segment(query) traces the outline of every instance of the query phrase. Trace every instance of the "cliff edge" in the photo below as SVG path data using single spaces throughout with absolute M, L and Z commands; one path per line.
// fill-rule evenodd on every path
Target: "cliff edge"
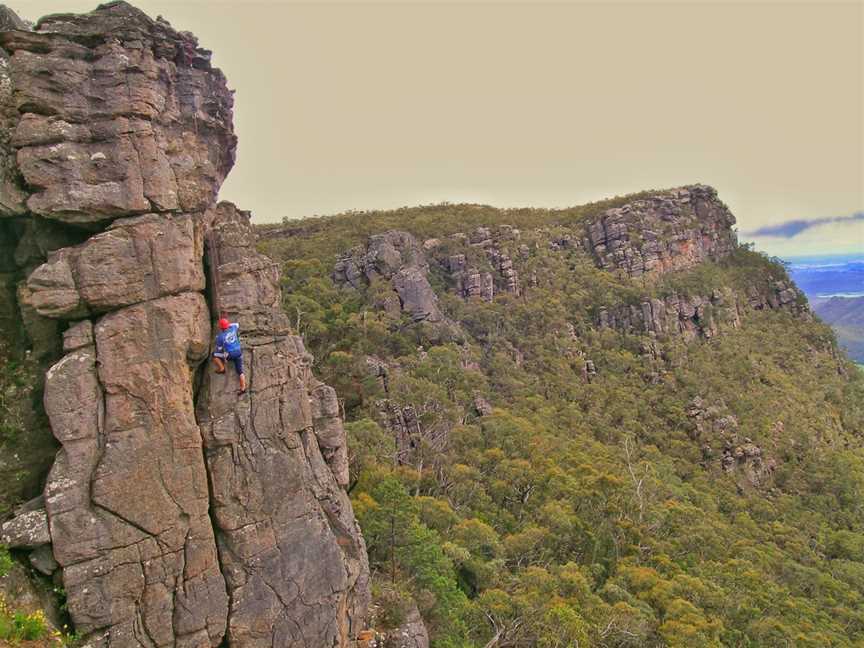
M 151 18 L 125 2 L 110 2 L 85 15 L 55 15 L 41 19 L 32 30 L 8 17 L 0 34 L 0 222 L 16 263 L 4 277 L 8 292 L 13 282 L 24 336 L 50 360 L 63 353 L 45 374 L 44 405 L 52 432 L 62 446 L 45 484 L 44 501 L 3 525 L 2 542 L 31 550 L 49 545 L 65 587 L 71 619 L 90 646 L 218 646 L 349 646 L 363 626 L 369 594 L 365 545 L 344 488 L 348 480 L 346 439 L 335 391 L 312 376 L 310 356 L 282 313 L 278 266 L 256 252 L 248 214 L 215 197 L 235 158 L 231 91 L 193 35 Z M 215 375 L 208 362 L 215 319 L 223 316 L 240 323 L 249 387 L 247 394 L 237 395 L 235 374 Z

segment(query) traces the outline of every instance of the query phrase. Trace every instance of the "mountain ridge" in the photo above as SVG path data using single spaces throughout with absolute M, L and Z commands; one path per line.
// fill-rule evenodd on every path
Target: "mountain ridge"
M 784 570 L 841 568 L 835 542 L 805 521 L 802 505 L 843 537 L 860 537 L 861 519 L 847 504 L 836 504 L 837 518 L 809 495 L 816 475 L 827 475 L 817 456 L 861 464 L 860 376 L 839 352 L 830 329 L 816 319 L 782 265 L 733 242 L 719 256 L 690 257 L 689 241 L 713 238 L 711 223 L 672 218 L 665 236 L 642 236 L 679 187 L 566 210 L 510 210 L 447 204 L 379 212 L 359 212 L 279 226 L 258 226 L 260 248 L 284 266 L 286 310 L 315 353 L 319 369 L 344 401 L 353 469 L 351 490 L 373 565 L 373 609 L 419 607 L 435 646 L 579 643 L 622 646 L 767 645 L 790 640 L 806 645 L 852 645 L 861 628 L 820 618 L 825 602 L 815 603 L 808 632 L 791 613 L 740 615 L 734 605 L 764 610 L 763 592 L 801 604 L 810 597 L 783 576 Z M 615 237 L 611 262 L 589 230 L 632 202 L 630 213 L 647 215 Z M 793 525 L 821 549 L 809 556 L 777 544 L 769 529 Z M 763 585 L 724 595 L 731 573 L 741 570 L 743 555 Z M 393 556 L 382 526 L 387 519 L 402 523 Z M 424 538 L 426 570 L 408 547 L 416 538 Z M 668 536 L 657 531 L 679 514 L 688 522 Z M 845 580 L 847 611 L 857 606 L 854 580 Z M 679 263 L 662 264 L 662 249 L 683 249 Z M 771 560 L 753 553 L 764 542 Z M 599 511 L 585 504 L 606 497 Z M 705 188 L 718 212 L 723 204 Z M 695 534 L 704 550 L 684 539 Z
M 0 35 L 0 326 L 11 347 L 0 353 L 2 516 L 0 539 L 23 565 L 62 582 L 65 608 L 78 635 L 94 648 L 257 646 L 365 648 L 386 643 L 415 648 L 610 646 L 855 646 L 864 638 L 864 375 L 853 369 L 782 266 L 736 242 L 733 216 L 711 187 L 693 184 L 559 210 L 447 205 L 355 214 L 254 229 L 248 212 L 215 198 L 235 156 L 231 91 L 195 38 L 120 1 L 82 15 L 47 16 L 33 28 L 3 11 Z M 240 322 L 250 389 L 238 395 L 235 374 L 218 375 L 209 368 L 214 322 L 222 316 Z

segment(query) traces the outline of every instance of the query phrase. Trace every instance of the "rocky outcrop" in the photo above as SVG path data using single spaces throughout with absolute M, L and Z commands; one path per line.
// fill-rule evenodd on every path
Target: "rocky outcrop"
M 611 328 L 624 333 L 647 334 L 662 336 L 681 336 L 688 340 L 699 337 L 710 338 L 718 334 L 722 328 L 737 328 L 740 324 L 738 305 L 735 294 L 730 290 L 719 290 L 706 297 L 694 296 L 671 295 L 661 299 L 647 299 L 638 305 L 624 305 L 610 309 L 601 308 L 598 313 L 597 321 L 600 328 Z
M 429 648 L 430 643 L 427 630 L 416 605 L 411 605 L 407 611 L 405 621 L 397 628 L 388 632 L 381 643 L 382 648 Z
M 795 312 L 805 312 L 809 310 L 803 293 L 792 283 L 784 281 L 772 281 L 765 287 L 751 286 L 748 292 L 748 304 L 753 310 L 780 309 L 786 309 Z
M 91 647 L 205 646 L 322 646 L 348 648 L 364 622 L 368 598 L 368 567 L 364 543 L 344 488 L 349 481 L 346 439 L 335 391 L 312 376 L 310 357 L 282 314 L 278 267 L 257 252 L 248 214 L 227 203 L 213 204 L 219 187 L 235 159 L 230 90 L 190 33 L 180 33 L 123 2 L 111 2 L 84 16 L 51 16 L 28 32 L 17 25 L 0 33 L 8 64 L 0 69 L 10 138 L 0 142 L 0 157 L 10 151 L 0 184 L 7 189 L 0 204 L 14 238 L 15 273 L 27 279 L 16 289 L 17 311 L 64 356 L 45 373 L 44 405 L 54 435 L 62 446 L 44 487 L 44 507 L 24 512 L 3 526 L 3 537 L 16 546 L 31 549 L 34 565 L 49 573 L 59 565 L 72 622 Z M 213 338 L 212 320 L 223 315 L 239 323 L 245 344 L 248 393 L 236 394 L 236 374 L 215 375 L 206 363 Z
M 745 294 L 739 294 L 729 288 L 715 290 L 708 296 L 691 296 L 672 294 L 662 299 L 649 297 L 639 304 L 622 305 L 610 308 L 602 307 L 597 312 L 597 325 L 601 328 L 610 328 L 627 334 L 646 334 L 654 336 L 680 336 L 687 340 L 699 338 L 712 338 L 726 329 L 739 327 L 743 316 L 749 310 L 783 310 L 799 313 L 807 311 L 800 292 L 794 286 L 782 281 L 775 281 L 763 286 L 751 286 Z
M 478 298 L 484 301 L 491 302 L 496 294 L 503 292 L 517 295 L 521 293 L 518 273 L 514 266 L 512 259 L 504 244 L 519 238 L 521 231 L 503 223 L 494 230 L 486 227 L 478 227 L 469 236 L 462 233 L 454 234 L 451 239 L 483 251 L 485 258 L 482 269 L 476 259 L 471 262 L 464 253 L 452 254 L 445 258 L 441 263 L 449 274 L 457 295 L 465 299 Z
M 384 428 L 393 436 L 396 446 L 396 460 L 401 464 L 408 463 L 414 452 L 420 445 L 423 434 L 423 430 L 420 419 L 414 406 L 410 405 L 403 406 L 390 399 L 382 399 L 376 403 L 378 411 L 378 417 Z
M 622 270 L 629 276 L 654 275 L 669 271 L 687 268 L 706 260 L 718 260 L 730 254 L 737 244 L 732 227 L 736 221 L 724 203 L 717 198 L 716 189 L 702 185 L 693 185 L 632 201 L 620 207 L 609 209 L 586 226 L 587 246 L 591 251 L 599 268 L 610 270 Z
M 111 2 L 86 15 L 52 15 L 40 21 L 32 32 L 19 29 L 0 32 L 0 44 L 9 57 L 6 69 L 11 85 L 11 102 L 17 111 L 14 128 L 8 128 L 17 161 L 0 183 L 9 190 L 2 201 L 9 213 L 28 211 L 45 217 L 78 224 L 92 224 L 116 217 L 159 211 L 199 211 L 212 204 L 220 186 L 234 162 L 236 143 L 232 122 L 233 98 L 220 71 L 210 66 L 210 53 L 198 47 L 194 35 L 173 30 L 164 20 L 152 20 L 126 2 Z
M 702 454 L 704 463 L 718 465 L 726 473 L 737 479 L 739 484 L 754 487 L 763 487 L 768 486 L 778 463 L 772 458 L 765 455 L 762 448 L 747 437 L 740 435 L 739 423 L 736 417 L 730 414 L 723 403 L 709 405 L 699 396 L 691 401 L 686 413 L 690 424 L 689 436 L 694 440 L 702 444 Z M 782 432 L 782 422 L 780 428 Z
M 483 272 L 475 266 L 468 267 L 465 253 L 450 256 L 447 260 L 447 268 L 454 283 L 456 294 L 466 299 L 477 298 L 490 303 L 495 295 L 493 275 L 489 272 Z
M 415 322 L 425 322 L 434 325 L 444 323 L 445 319 L 439 308 L 437 297 L 428 280 L 428 264 L 421 248 L 415 238 L 407 232 L 392 230 L 382 234 L 370 236 L 364 248 L 355 248 L 336 262 L 332 276 L 335 283 L 359 289 L 377 280 L 388 282 L 399 302 L 388 302 L 397 305 L 395 313 L 404 312 Z

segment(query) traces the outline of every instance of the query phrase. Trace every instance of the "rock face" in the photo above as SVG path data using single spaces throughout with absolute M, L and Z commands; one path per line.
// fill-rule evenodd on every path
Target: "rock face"
M 76 223 L 94 223 L 115 217 L 158 211 L 196 211 L 208 208 L 234 161 L 236 142 L 232 122 L 233 98 L 220 71 L 210 67 L 210 53 L 198 47 L 193 35 L 174 31 L 165 21 L 154 21 L 124 2 L 111 2 L 86 15 L 52 15 L 38 22 L 34 31 L 17 30 L 0 32 L 0 44 L 9 56 L 6 71 L 11 82 L 11 101 L 20 116 L 11 132 L 11 146 L 16 152 L 16 163 L 3 180 L 4 187 L 28 186 L 32 192 L 10 191 L 2 202 L 10 212 L 20 213 L 26 210 L 50 218 Z
M 253 249 L 247 215 L 222 202 L 214 212 L 210 233 L 222 265 L 214 269 L 223 278 L 255 277 L 257 271 L 270 276 L 273 283 L 256 290 L 232 290 L 221 304 L 231 321 L 248 322 L 244 335 L 250 394 L 238 400 L 234 392 L 233 378 L 206 372 L 196 410 L 211 482 L 211 505 L 222 566 L 231 602 L 227 634 L 231 646 L 347 646 L 361 628 L 368 599 L 368 567 L 365 547 L 343 487 L 348 483 L 347 445 L 335 391 L 311 376 L 311 359 L 299 338 L 291 334 L 285 314 L 275 305 L 259 302 L 258 293 L 278 295 L 276 268 Z
M 357 289 L 376 280 L 383 280 L 389 282 L 398 299 L 395 312 L 404 312 L 416 322 L 443 323 L 445 319 L 439 308 L 437 297 L 428 281 L 428 265 L 423 252 L 415 238 L 407 232 L 392 230 L 381 234 L 371 236 L 364 249 L 354 249 L 338 261 L 334 267 L 333 278 L 337 284 L 349 285 Z
M 35 269 L 27 279 L 28 303 L 41 315 L 54 318 L 73 319 L 187 291 L 203 291 L 205 282 L 201 261 L 203 253 L 202 228 L 196 225 L 196 218 L 188 214 L 169 215 L 150 214 L 142 216 L 115 220 L 104 232 L 93 236 L 79 246 L 60 250 L 52 255 L 48 262 Z
M 227 203 L 213 204 L 219 187 L 234 161 L 231 91 L 194 38 L 122 2 L 111 2 L 86 15 L 51 16 L 31 30 L 0 13 L 0 115 L 5 135 L 0 140 L 0 224 L 12 239 L 10 276 L 26 278 L 11 294 L 34 342 L 37 333 L 62 357 L 45 374 L 44 408 L 61 449 L 47 479 L 43 501 L 2 526 L 3 538 L 17 547 L 33 549 L 32 563 L 47 574 L 60 567 L 71 619 L 90 647 L 215 646 L 322 646 L 348 648 L 364 624 L 369 595 L 365 546 L 344 488 L 349 481 L 346 439 L 335 391 L 312 376 L 310 357 L 282 314 L 278 267 L 257 252 L 248 214 Z M 238 396 L 236 374 L 216 375 L 208 363 L 215 318 L 223 315 L 241 324 L 249 392 Z M 407 303 L 422 304 L 427 295 L 397 270 Z
M 228 602 L 209 517 L 208 479 L 204 464 L 201 439 L 193 413 L 193 372 L 209 350 L 210 326 L 207 304 L 202 294 L 187 292 L 116 310 L 99 320 L 94 330 L 95 344 L 71 352 L 50 370 L 46 379 L 45 404 L 54 433 L 64 446 L 50 474 L 45 493 L 55 557 L 61 566 L 71 616 L 78 630 L 107 645 L 158 645 L 174 642 L 189 645 L 216 645 L 224 634 Z
M 735 222 L 734 216 L 718 198 L 714 188 L 701 185 L 693 185 L 631 202 L 621 207 L 610 209 L 586 227 L 587 241 L 599 268 L 620 269 L 630 276 L 661 273 L 693 266 L 704 260 L 717 260 L 731 253 L 736 246 L 736 238 L 732 228 Z
M 778 281 L 762 287 L 752 286 L 745 298 L 730 289 L 717 290 L 706 296 L 688 296 L 673 294 L 662 299 L 652 298 L 635 305 L 625 305 L 600 309 L 597 316 L 597 323 L 600 328 L 611 328 L 623 333 L 647 334 L 654 336 L 681 336 L 686 340 L 715 337 L 725 329 L 740 327 L 742 315 L 749 309 L 758 310 L 770 309 L 797 312 L 806 311 L 800 292 L 785 282 Z

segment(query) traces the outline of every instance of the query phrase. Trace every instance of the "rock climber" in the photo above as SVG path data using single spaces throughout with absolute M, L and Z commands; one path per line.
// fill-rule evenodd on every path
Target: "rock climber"
M 226 360 L 230 360 L 233 364 L 239 377 L 240 388 L 238 394 L 246 393 L 246 380 L 243 365 L 243 356 L 239 333 L 239 324 L 230 322 L 224 318 L 220 318 L 217 325 L 221 331 L 216 337 L 215 349 L 213 355 L 213 361 L 216 366 L 216 373 L 226 373 Z

